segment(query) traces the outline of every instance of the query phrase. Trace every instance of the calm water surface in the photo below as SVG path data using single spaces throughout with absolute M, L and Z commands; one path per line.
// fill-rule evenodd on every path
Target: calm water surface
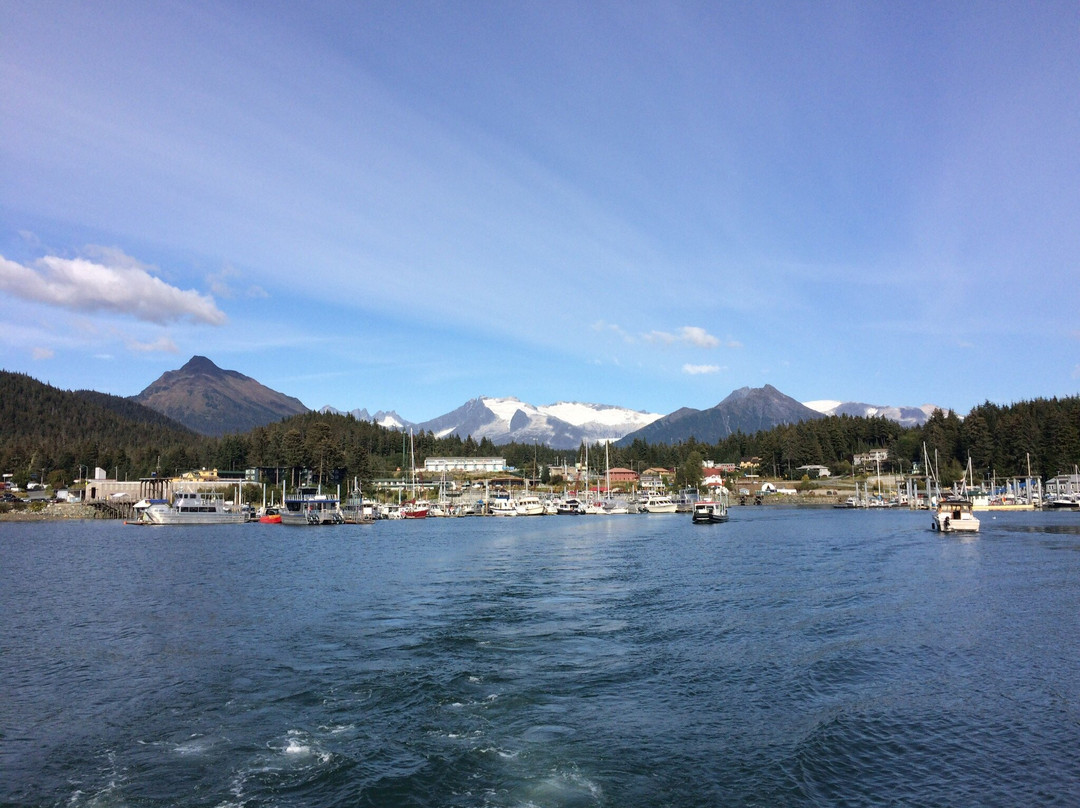
M 926 513 L 757 508 L 736 508 L 725 525 L 693 526 L 685 515 L 434 520 L 316 529 L 253 525 L 206 528 L 136 528 L 108 522 L 0 524 L 0 803 L 5 805 L 130 806 L 1009 806 L 1080 805 L 1080 514 L 983 514 L 983 532 L 962 540 L 931 533 Z

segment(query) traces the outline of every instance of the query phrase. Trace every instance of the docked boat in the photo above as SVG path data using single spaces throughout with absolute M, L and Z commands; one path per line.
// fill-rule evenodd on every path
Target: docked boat
M 341 511 L 338 499 L 324 494 L 302 493 L 299 496 L 285 497 L 284 506 L 280 512 L 282 524 L 297 526 L 310 526 L 342 524 L 346 521 Z
M 544 505 L 537 496 L 530 494 L 525 494 L 517 498 L 515 508 L 518 516 L 541 516 L 545 514 Z
M 490 502 L 489 511 L 492 516 L 505 517 L 514 517 L 518 516 L 516 502 L 513 498 L 507 497 L 496 497 Z
M 726 522 L 728 518 L 728 498 L 726 489 L 722 489 L 719 498 L 714 499 L 698 500 L 693 504 L 692 519 L 693 524 L 706 524 Z
M 661 494 L 649 494 L 640 504 L 640 509 L 646 513 L 655 514 L 665 514 L 676 513 L 676 503 L 669 496 Z
M 571 497 L 558 501 L 555 506 L 557 515 L 580 515 L 584 513 L 584 507 L 580 500 L 574 497 Z
M 692 513 L 694 509 L 694 505 L 699 501 L 699 493 L 697 488 L 691 487 L 680 489 L 674 500 L 676 507 L 676 511 L 680 513 Z
M 588 515 L 608 515 L 629 514 L 629 509 L 626 503 L 620 500 L 609 498 L 599 500 L 595 500 L 590 502 L 585 506 L 584 513 Z
M 282 520 L 280 512 L 276 507 L 267 507 L 262 509 L 258 516 L 258 522 L 264 524 L 281 524 Z
M 945 532 L 978 532 L 980 525 L 978 518 L 973 514 L 971 501 L 967 499 L 953 498 L 946 498 L 939 501 L 936 510 L 932 512 L 932 519 L 931 530 Z
M 238 508 L 234 510 L 227 507 L 222 494 L 183 490 L 177 490 L 171 502 L 161 499 L 146 499 L 134 504 L 138 523 L 156 525 L 190 525 L 239 524 L 247 521 L 246 514 Z
M 424 519 L 429 515 L 430 505 L 427 501 L 421 500 L 411 500 L 401 505 L 400 509 L 401 517 L 405 519 Z

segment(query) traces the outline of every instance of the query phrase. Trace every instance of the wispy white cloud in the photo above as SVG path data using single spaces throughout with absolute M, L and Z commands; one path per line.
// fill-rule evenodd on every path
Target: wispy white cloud
M 677 343 L 688 344 L 697 347 L 709 349 L 721 346 L 721 340 L 709 333 L 703 328 L 696 326 L 683 326 L 674 333 L 658 330 L 654 330 L 642 335 L 642 339 L 653 344 L 671 345 Z M 729 341 L 727 347 L 740 347 Z
M 714 348 L 720 346 L 720 340 L 714 336 L 706 332 L 704 328 L 693 326 L 685 326 L 680 329 L 680 337 L 682 341 L 695 346 L 705 348 Z
M 683 373 L 689 375 L 701 375 L 720 373 L 724 368 L 716 365 L 704 365 L 684 364 L 682 368 Z
M 32 349 L 32 358 L 35 360 L 44 360 L 54 358 L 55 353 L 51 348 L 36 347 Z
M 182 290 L 151 274 L 148 267 L 117 250 L 105 248 L 93 248 L 94 259 L 47 256 L 37 260 L 31 268 L 0 256 L 0 289 L 12 296 L 76 311 L 91 312 L 103 311 L 129 315 L 138 319 L 161 324 L 185 319 L 219 326 L 226 321 L 225 315 L 216 305 L 213 298 L 193 290 Z
M 220 298 L 233 299 L 241 296 L 252 299 L 265 299 L 270 295 L 259 285 L 247 285 L 245 289 L 241 273 L 232 266 L 225 266 L 218 272 L 208 274 L 205 279 L 212 294 Z
M 632 343 L 636 340 L 620 326 L 616 324 L 601 320 L 593 323 L 592 328 L 595 331 L 605 333 L 614 334 L 627 343 Z
M 668 332 L 654 330 L 642 335 L 642 339 L 653 344 L 658 344 L 669 345 L 674 343 L 676 339 L 675 335 Z
M 126 345 L 131 351 L 142 352 L 151 352 L 178 353 L 179 350 L 174 341 L 168 336 L 162 336 L 151 342 L 143 342 L 130 338 L 124 341 Z

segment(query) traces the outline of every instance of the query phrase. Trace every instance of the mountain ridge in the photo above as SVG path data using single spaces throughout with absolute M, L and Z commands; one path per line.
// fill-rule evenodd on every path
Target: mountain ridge
M 714 443 L 737 432 L 751 434 L 785 424 L 826 417 L 783 393 L 767 383 L 763 388 L 744 387 L 736 389 L 714 407 L 703 410 L 683 408 L 617 440 L 617 445 L 626 446 L 637 440 L 653 443 L 673 444 L 691 439 L 707 443 Z
M 825 399 L 801 403 L 768 384 L 761 388 L 742 387 L 734 390 L 716 406 L 701 410 L 685 406 L 665 415 L 604 404 L 564 401 L 537 406 L 514 397 L 477 396 L 449 412 L 427 421 L 412 422 L 395 411 L 356 409 L 346 412 L 326 404 L 318 412 L 348 415 L 392 429 L 430 432 L 439 437 L 486 439 L 497 445 L 512 443 L 537 443 L 556 449 L 575 449 L 582 443 L 610 441 L 624 444 L 639 438 L 651 443 L 674 443 L 690 439 L 711 443 L 737 431 L 750 434 L 784 424 L 831 415 L 882 416 L 906 426 L 921 425 L 935 408 L 882 406 Z M 300 400 L 274 390 L 234 370 L 223 370 L 207 357 L 195 355 L 179 370 L 168 371 L 132 399 L 199 433 L 215 436 L 252 429 L 309 410 Z

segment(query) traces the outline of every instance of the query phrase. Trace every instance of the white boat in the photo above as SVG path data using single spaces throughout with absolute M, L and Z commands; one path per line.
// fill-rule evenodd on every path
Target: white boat
M 516 502 L 513 498 L 505 497 L 497 497 L 491 501 L 489 510 L 492 516 L 505 517 L 516 517 L 518 514 L 516 506 Z
M 530 494 L 525 494 L 517 498 L 515 508 L 516 512 L 518 516 L 542 516 L 545 512 L 544 505 L 537 496 Z
M 590 502 L 585 506 L 584 513 L 590 515 L 610 515 L 625 514 L 629 513 L 628 507 L 625 503 L 615 499 L 609 498 L 601 500 L 594 500 Z
M 932 514 L 931 530 L 945 532 L 978 532 L 980 525 L 978 518 L 973 515 L 971 501 L 966 499 L 952 498 L 947 498 L 939 501 L 937 508 Z
M 345 517 L 340 508 L 338 499 L 327 495 L 302 492 L 299 496 L 285 497 L 284 506 L 280 511 L 282 525 L 305 526 L 311 526 L 341 524 L 345 523 Z
M 141 524 L 162 525 L 186 525 L 239 524 L 247 521 L 247 515 L 240 509 L 230 510 L 226 505 L 222 494 L 183 490 L 177 490 L 174 495 L 172 502 L 160 499 L 142 500 L 134 506 Z
M 640 509 L 647 513 L 654 514 L 664 513 L 662 514 L 676 513 L 676 503 L 669 496 L 661 494 L 649 494 L 640 504 Z

